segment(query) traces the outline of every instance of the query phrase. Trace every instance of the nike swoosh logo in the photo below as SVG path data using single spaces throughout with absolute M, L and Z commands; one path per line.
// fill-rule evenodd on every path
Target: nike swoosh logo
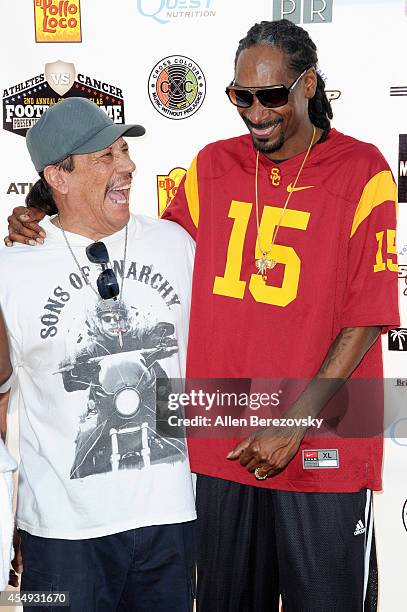
M 287 186 L 287 192 L 289 193 L 304 190 L 312 188 L 314 188 L 314 186 L 313 186 L 293 187 L 291 183 Z

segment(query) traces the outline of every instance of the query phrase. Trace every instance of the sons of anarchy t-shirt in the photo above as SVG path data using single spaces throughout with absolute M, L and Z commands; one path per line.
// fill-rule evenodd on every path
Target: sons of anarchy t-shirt
M 155 389 L 157 380 L 168 389 L 173 380 L 185 376 L 185 368 L 194 249 L 194 242 L 181 227 L 167 221 L 132 215 L 128 224 L 127 249 L 125 254 L 126 228 L 103 239 L 120 288 L 123 282 L 121 300 L 100 300 L 96 285 L 103 268 L 88 259 L 85 248 L 94 242 L 80 235 L 66 232 L 68 247 L 61 230 L 46 219 L 42 224 L 47 233 L 45 244 L 35 248 L 19 244 L 0 252 L 0 302 L 9 335 L 15 373 L 11 397 L 11 406 L 18 406 L 20 427 L 20 457 L 17 526 L 34 535 L 53 538 L 74 539 L 98 537 L 144 526 L 184 522 L 195 518 L 194 500 L 185 440 L 166 437 L 157 430 L 155 416 Z

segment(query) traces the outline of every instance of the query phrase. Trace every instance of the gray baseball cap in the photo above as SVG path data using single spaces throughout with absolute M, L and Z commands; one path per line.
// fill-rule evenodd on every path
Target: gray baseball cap
M 112 121 L 105 112 L 94 103 L 84 98 L 73 98 L 65 99 L 49 107 L 36 124 L 28 130 L 26 138 L 27 147 L 36 170 L 40 173 L 46 167 L 64 159 L 73 154 L 82 154 L 94 152 L 108 147 L 121 136 L 139 137 L 145 134 L 145 129 L 142 125 L 128 124 L 117 124 Z

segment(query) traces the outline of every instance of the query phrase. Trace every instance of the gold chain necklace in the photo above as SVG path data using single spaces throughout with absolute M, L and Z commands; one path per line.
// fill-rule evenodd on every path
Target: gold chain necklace
M 267 282 L 267 271 L 272 269 L 276 266 L 277 261 L 271 258 L 270 255 L 273 249 L 282 220 L 291 196 L 294 191 L 308 157 L 313 146 L 316 133 L 316 129 L 313 125 L 313 132 L 311 140 L 306 153 L 291 189 L 288 194 L 286 201 L 280 215 L 279 220 L 273 231 L 273 233 L 270 248 L 265 250 L 262 248 L 260 240 L 259 221 L 258 190 L 259 158 L 259 151 L 257 151 L 256 160 L 255 185 L 256 222 L 257 226 L 257 233 L 256 244 L 262 255 L 262 256 L 254 261 L 259 274 L 262 276 L 264 281 Z

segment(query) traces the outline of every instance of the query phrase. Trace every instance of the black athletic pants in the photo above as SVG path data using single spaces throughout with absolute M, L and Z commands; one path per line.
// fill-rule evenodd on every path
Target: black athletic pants
M 277 612 L 281 593 L 284 612 L 374 612 L 377 606 L 377 571 L 374 541 L 371 492 L 365 490 L 355 493 L 301 493 L 269 490 L 200 475 L 197 480 L 197 549 L 198 577 L 197 612 Z

